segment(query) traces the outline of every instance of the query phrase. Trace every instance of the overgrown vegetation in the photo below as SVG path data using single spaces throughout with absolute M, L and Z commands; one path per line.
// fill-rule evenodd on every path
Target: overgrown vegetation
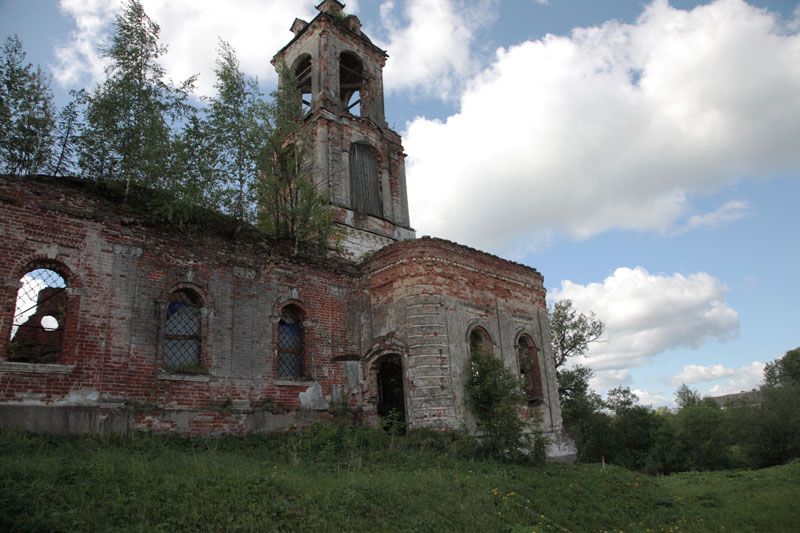
M 583 394 L 568 398 L 563 405 L 564 424 L 578 444 L 580 461 L 594 462 L 603 460 L 632 469 L 650 473 L 715 470 L 734 468 L 760 468 L 784 464 L 800 457 L 800 413 L 797 408 L 800 398 L 800 383 L 793 380 L 791 370 L 778 379 L 769 377 L 774 368 L 792 368 L 800 357 L 800 350 L 794 349 L 766 368 L 766 382 L 749 398 L 732 402 L 723 408 L 713 399 L 701 399 L 698 393 L 684 384 L 676 390 L 676 410 L 638 405 L 638 398 L 627 388 L 619 387 L 609 392 L 605 401 L 589 389 L 585 379 Z
M 546 442 L 538 431 L 530 432 L 538 427 L 537 421 L 524 419 L 520 412 L 520 408 L 526 400 L 521 381 L 503 364 L 502 360 L 479 348 L 472 348 L 465 384 L 466 404 L 475 419 L 478 431 L 482 438 L 480 449 L 485 455 L 501 459 L 512 459 L 543 460 Z
M 117 20 L 110 44 L 100 49 L 109 62 L 105 80 L 92 90 L 73 92 L 73 100 L 59 113 L 55 108 L 47 76 L 26 62 L 20 41 L 15 36 L 6 40 L 0 65 L 0 172 L 17 175 L 44 173 L 55 175 L 80 175 L 119 193 L 125 203 L 134 195 L 148 195 L 148 216 L 179 225 L 227 214 L 233 235 L 252 227 L 270 237 L 292 241 L 296 252 L 302 243 L 321 249 L 337 242 L 326 196 L 315 186 L 310 132 L 303 120 L 300 96 L 291 72 L 284 68 L 282 88 L 268 102 L 258 88 L 257 80 L 242 74 L 234 48 L 220 40 L 215 71 L 217 95 L 204 100 L 208 107 L 190 105 L 195 76 L 177 85 L 166 79 L 161 59 L 168 49 L 160 41 L 160 27 L 146 14 L 139 0 L 127 0 Z
M 394 439 L 381 429 L 319 424 L 296 434 L 182 438 L 176 436 L 88 437 L 59 438 L 8 431 L 0 432 L 0 528 L 6 531 L 98 531 L 121 530 L 158 531 L 190 530 L 321 531 L 738 531 L 787 531 L 795 528 L 797 483 L 800 478 L 800 463 L 758 471 L 737 471 L 652 478 L 621 468 L 589 464 L 570 466 L 474 460 L 464 435 L 415 430 Z
M 800 457 L 800 412 L 796 407 L 800 401 L 800 348 L 788 351 L 785 356 L 766 365 L 763 385 L 749 397 L 722 408 L 715 400 L 701 398 L 698 392 L 683 383 L 676 391 L 676 410 L 638 405 L 639 398 L 625 386 L 609 390 L 605 400 L 589 387 L 592 370 L 580 365 L 567 368 L 565 364 L 572 356 L 585 354 L 590 343 L 600 341 L 605 327 L 595 316 L 578 313 L 568 299 L 556 303 L 549 311 L 553 342 L 554 363 L 557 373 L 564 426 L 577 442 L 579 461 L 593 462 L 604 461 L 647 473 L 716 470 L 731 468 L 760 468 L 784 464 Z

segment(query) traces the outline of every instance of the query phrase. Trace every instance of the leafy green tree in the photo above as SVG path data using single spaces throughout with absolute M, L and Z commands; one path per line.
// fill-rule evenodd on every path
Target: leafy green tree
M 271 237 L 293 240 L 296 252 L 301 242 L 315 244 L 322 249 L 336 243 L 338 235 L 332 220 L 327 193 L 321 192 L 314 180 L 313 131 L 310 125 L 303 120 L 302 101 L 295 76 L 285 64 L 280 68 L 281 84 L 273 94 L 273 100 L 268 109 L 270 124 L 265 146 L 261 156 L 262 179 L 259 194 L 259 228 Z
M 255 222 L 258 185 L 260 178 L 259 164 L 269 133 L 269 108 L 258 88 L 257 80 L 243 75 L 234 48 L 228 43 L 220 39 L 215 70 L 217 95 L 208 99 L 209 105 L 207 127 L 209 144 L 216 154 L 215 170 L 219 185 L 225 190 L 224 207 L 241 222 Z
M 172 152 L 172 127 L 189 109 L 186 100 L 194 81 L 194 76 L 177 87 L 165 81 L 165 72 L 158 59 L 167 51 L 159 42 L 159 25 L 149 18 L 138 0 L 128 0 L 122 12 L 117 18 L 111 44 L 102 50 L 105 57 L 110 58 L 110 64 L 106 71 L 107 79 L 88 96 L 85 117 L 86 127 L 80 139 L 80 166 L 84 173 L 99 180 L 123 184 L 126 196 L 132 184 L 157 189 L 169 189 L 170 173 L 169 163 Z
M 597 318 L 593 312 L 588 315 L 578 312 L 571 300 L 565 299 L 556 302 L 548 310 L 551 330 L 554 362 L 557 370 L 564 365 L 568 358 L 585 354 L 588 349 L 589 344 L 600 340 L 605 330 L 605 324 Z
M 77 142 L 83 125 L 81 121 L 81 107 L 86 101 L 86 90 L 82 90 L 69 92 L 73 98 L 58 114 L 54 136 L 53 156 L 50 169 L 50 173 L 54 176 L 74 173 L 77 153 Z
M 51 158 L 55 123 L 55 110 L 48 77 L 38 68 L 34 69 L 30 63 L 25 63 L 25 53 L 17 35 L 6 38 L 0 60 L 0 171 L 11 174 L 24 175 L 46 171 Z
M 582 366 L 577 366 L 566 370 L 562 369 L 559 376 L 559 391 L 561 399 L 561 409 L 564 428 L 574 438 L 578 451 L 578 460 L 583 461 L 600 461 L 608 448 L 608 438 L 610 434 L 610 417 L 602 412 L 603 404 L 601 397 L 590 388 L 589 381 L 593 375 L 590 368 Z
M 607 456 L 611 462 L 632 469 L 643 470 L 649 461 L 664 418 L 655 413 L 649 406 L 630 404 L 627 399 L 621 403 L 613 417 L 611 445 Z
M 787 351 L 783 357 L 772 362 L 766 364 L 764 372 L 766 384 L 772 386 L 795 384 L 800 384 L 800 347 Z
M 675 393 L 676 399 L 676 404 L 679 410 L 689 407 L 700 405 L 701 398 L 697 390 L 693 389 L 682 383 Z
M 637 403 L 639 399 L 637 395 L 631 391 L 629 387 L 622 387 L 621 385 L 608 391 L 604 404 L 617 415 L 621 414 L 626 410 L 633 408 Z
M 519 414 L 518 407 L 524 403 L 526 398 L 520 380 L 504 366 L 503 361 L 480 349 L 472 349 L 466 376 L 465 389 L 467 406 L 475 418 L 478 430 L 482 431 L 486 450 L 489 455 L 502 458 L 515 457 L 522 453 L 527 453 L 532 449 L 525 436 L 526 423 Z
M 675 414 L 672 420 L 674 429 L 676 452 L 683 461 L 680 470 L 713 470 L 726 468 L 730 465 L 729 448 L 731 443 L 726 427 L 724 415 L 718 405 L 713 402 L 699 402 L 693 405 L 688 405 Z

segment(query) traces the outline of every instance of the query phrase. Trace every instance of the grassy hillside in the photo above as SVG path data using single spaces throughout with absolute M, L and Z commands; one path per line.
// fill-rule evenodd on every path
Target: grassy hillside
M 191 530 L 382 531 L 784 531 L 795 529 L 800 513 L 800 463 L 765 470 L 683 474 L 653 479 L 618 467 L 508 464 L 462 458 L 469 445 L 464 439 L 423 434 L 393 439 L 378 429 L 320 427 L 299 435 L 234 437 L 212 439 L 141 436 L 125 439 L 91 437 L 54 438 L 7 431 L 0 433 L 0 529 L 5 531 L 106 530 L 159 531 Z

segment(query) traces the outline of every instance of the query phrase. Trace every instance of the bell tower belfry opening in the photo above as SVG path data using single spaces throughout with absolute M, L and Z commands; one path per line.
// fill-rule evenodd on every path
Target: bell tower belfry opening
M 388 56 L 363 33 L 358 17 L 343 13 L 344 5 L 336 0 L 325 0 L 316 6 L 319 13 L 310 23 L 296 18 L 291 28 L 294 38 L 272 58 L 272 63 L 279 72 L 283 63 L 293 72 L 302 95 L 305 120 L 311 124 L 314 131 L 314 180 L 320 190 L 327 190 L 332 205 L 334 221 L 345 229 L 343 244 L 348 256 L 355 259 L 397 241 L 416 237 L 410 225 L 403 150 L 400 136 L 388 127 L 384 113 L 382 69 Z

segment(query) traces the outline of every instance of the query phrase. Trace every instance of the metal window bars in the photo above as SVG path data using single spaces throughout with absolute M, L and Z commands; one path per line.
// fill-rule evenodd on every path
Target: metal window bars
M 10 361 L 36 363 L 55 363 L 59 361 L 62 347 L 63 333 L 67 310 L 67 298 L 66 285 L 62 276 L 55 271 L 47 268 L 39 268 L 28 272 L 20 279 L 21 285 L 18 291 L 12 327 L 8 358 Z
M 177 291 L 172 294 L 167 309 L 164 337 L 164 358 L 163 362 L 164 368 L 173 370 L 192 369 L 199 367 L 201 363 L 200 358 L 201 333 L 200 307 L 187 291 Z
M 278 348 L 277 371 L 279 377 L 301 377 L 303 374 L 303 366 L 302 362 L 303 354 L 302 331 L 302 322 L 300 318 L 283 316 L 278 323 Z

